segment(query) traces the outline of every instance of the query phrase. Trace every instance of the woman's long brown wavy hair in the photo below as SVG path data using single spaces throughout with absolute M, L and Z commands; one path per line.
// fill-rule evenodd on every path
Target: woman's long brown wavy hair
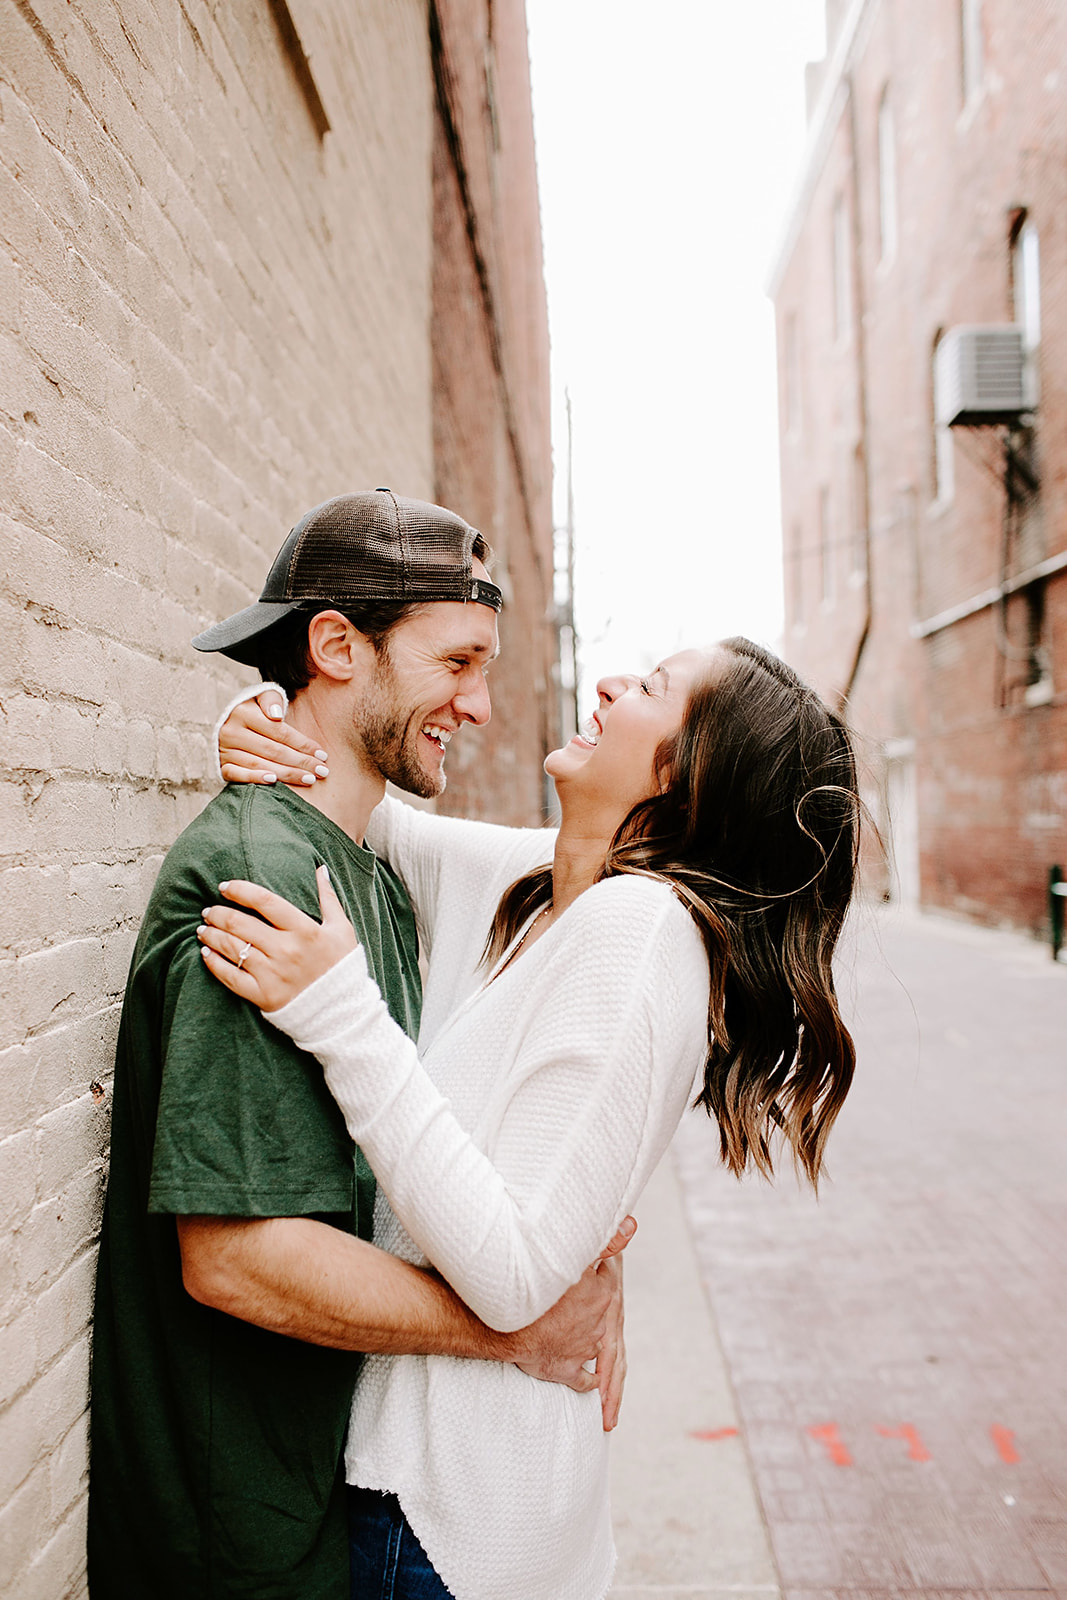
M 655 765 L 664 790 L 634 807 L 613 839 L 599 877 L 632 873 L 667 880 L 702 932 L 710 969 L 709 1046 L 698 1100 L 718 1123 L 723 1161 L 738 1177 L 751 1165 L 770 1177 L 776 1130 L 811 1183 L 817 1185 L 827 1137 L 851 1084 L 856 1059 L 853 1041 L 839 1014 L 831 962 L 855 883 L 860 808 L 854 758 L 845 724 L 778 658 L 745 638 L 723 640 L 729 660 L 724 670 L 710 672 L 690 693 L 679 732 L 661 745 Z M 503 894 L 490 934 L 485 958 L 491 963 L 508 947 L 528 917 L 552 897 L 550 867 L 523 876 Z

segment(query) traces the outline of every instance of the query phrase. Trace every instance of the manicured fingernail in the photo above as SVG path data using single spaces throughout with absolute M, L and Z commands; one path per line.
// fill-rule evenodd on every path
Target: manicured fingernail
M 330 873 L 327 863 L 322 863 L 319 870 L 322 872 L 326 880 L 330 882 Z
M 310 773 L 304 773 L 301 778 L 301 782 L 306 786 L 314 785 L 317 781 L 315 775 Z
M 328 753 L 323 750 L 316 750 L 314 753 L 317 760 L 324 762 L 328 761 Z
M 329 768 L 325 765 L 318 765 L 315 770 L 318 776 L 324 778 L 329 776 Z
M 267 710 L 267 716 L 274 720 L 283 720 L 283 712 L 281 707 L 273 703 Z
M 218 886 L 220 891 L 224 893 L 228 890 L 230 880 L 225 880 L 227 881 L 220 882 Z
M 207 930 L 205 925 L 202 924 L 197 927 L 196 932 L 198 938 L 205 934 Z
M 277 779 L 277 775 L 272 773 L 265 773 L 260 775 L 260 781 L 264 784 L 268 785 L 276 783 Z

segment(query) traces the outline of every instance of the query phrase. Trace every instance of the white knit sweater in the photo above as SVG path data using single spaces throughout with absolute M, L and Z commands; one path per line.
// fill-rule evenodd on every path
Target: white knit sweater
M 374 1242 L 410 1262 L 435 1265 L 482 1320 L 502 1331 L 522 1327 L 542 1314 L 596 1257 L 636 1201 L 686 1106 L 706 1044 L 709 972 L 693 920 L 664 883 L 628 876 L 611 878 L 587 890 L 542 936 L 487 984 L 478 962 L 500 893 L 518 875 L 549 860 L 555 835 L 438 817 L 388 799 L 376 810 L 368 842 L 398 871 L 412 898 L 428 963 L 419 1056 L 389 1017 L 359 949 L 269 1019 L 322 1061 L 330 1088 L 379 1180 Z M 346 1457 L 349 1482 L 395 1491 L 414 1530 L 456 1600 L 601 1600 L 614 1562 L 599 1398 L 531 1379 L 513 1366 L 440 1357 L 371 1356 L 365 1362 L 354 1400 Z

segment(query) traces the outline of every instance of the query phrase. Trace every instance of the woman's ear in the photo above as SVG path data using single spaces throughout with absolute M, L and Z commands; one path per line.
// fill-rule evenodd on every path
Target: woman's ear
M 308 625 L 308 650 L 317 674 L 335 682 L 347 682 L 373 665 L 374 649 L 372 642 L 338 611 L 328 610 L 314 614 Z
M 656 791 L 659 796 L 666 795 L 673 785 L 675 774 L 675 764 L 674 759 L 677 747 L 677 740 L 675 736 L 670 736 L 662 741 L 657 750 L 654 763 L 654 775 L 657 787 Z

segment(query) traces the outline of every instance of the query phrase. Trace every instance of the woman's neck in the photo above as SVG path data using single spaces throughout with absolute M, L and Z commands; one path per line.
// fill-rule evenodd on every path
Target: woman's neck
M 574 900 L 597 880 L 602 870 L 613 835 L 606 835 L 600 830 L 588 830 L 578 825 L 568 826 L 564 819 L 557 836 L 553 859 L 552 911 L 554 917 L 560 915 Z

